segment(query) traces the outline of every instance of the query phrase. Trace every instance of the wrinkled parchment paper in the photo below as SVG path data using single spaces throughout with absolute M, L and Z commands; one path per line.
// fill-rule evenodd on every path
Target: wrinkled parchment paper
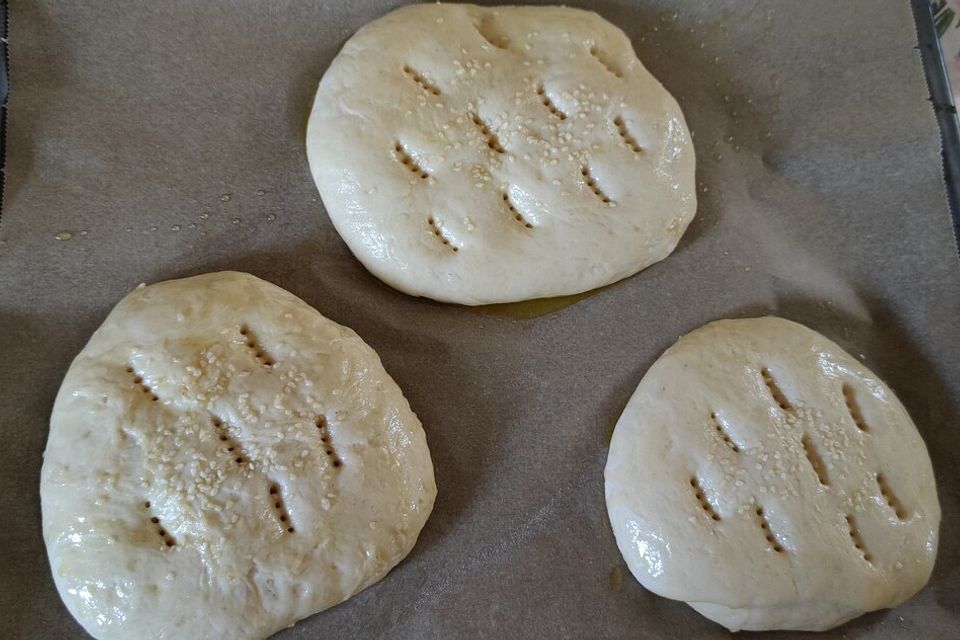
M 773 313 L 809 324 L 860 357 L 899 393 L 931 449 L 944 513 L 938 562 L 929 587 L 897 610 L 870 614 L 834 632 L 840 638 L 954 638 L 960 621 L 960 454 L 960 271 L 942 186 L 938 132 L 929 106 L 908 2 L 603 0 L 580 3 L 625 28 L 643 62 L 679 100 L 696 138 L 700 211 L 673 257 L 557 312 L 532 318 L 518 308 L 475 310 L 414 299 L 383 286 L 359 265 L 333 230 L 311 181 L 302 140 L 315 85 L 346 37 L 398 2 L 295 0 L 138 1 L 14 0 L 10 9 L 11 69 L 7 191 L 0 233 L 0 386 L 2 557 L 0 565 L 0 636 L 7 638 L 83 638 L 53 587 L 41 537 L 38 479 L 52 401 L 68 364 L 115 303 L 136 284 L 228 268 L 252 272 L 294 292 L 330 318 L 352 327 L 377 350 L 424 423 L 440 486 L 437 506 L 412 554 L 386 579 L 341 606 L 306 620 L 278 638 L 391 637 L 666 638 L 723 637 L 727 634 L 683 605 L 646 593 L 624 568 L 605 515 L 602 474 L 611 427 L 646 369 L 680 335 L 712 319 Z

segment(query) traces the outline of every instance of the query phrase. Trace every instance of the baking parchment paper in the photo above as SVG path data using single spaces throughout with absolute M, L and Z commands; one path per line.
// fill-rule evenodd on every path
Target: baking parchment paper
M 661 638 L 723 637 L 727 634 L 686 607 L 645 592 L 624 568 L 605 515 L 602 474 L 611 427 L 646 369 L 679 336 L 712 319 L 772 313 L 806 323 L 860 357 L 898 392 L 931 449 L 944 513 L 939 557 L 931 582 L 917 597 L 893 611 L 870 614 L 834 632 L 840 638 L 955 638 L 960 627 L 958 406 L 960 399 L 960 275 L 942 183 L 938 133 L 925 88 L 909 2 L 808 0 L 803 2 L 605 0 L 573 3 L 597 11 L 627 31 L 642 61 L 678 99 L 696 138 L 700 207 L 696 218 L 674 255 L 644 272 L 547 315 L 537 305 L 476 310 L 411 298 L 382 285 L 359 265 L 333 230 L 311 181 L 303 144 L 307 112 L 321 74 L 349 34 L 399 3 L 235 0 L 115 2 L 16 0 L 10 6 L 11 83 L 7 185 L 0 239 L 0 511 L 3 515 L 0 572 L 0 636 L 7 638 L 79 638 L 85 635 L 58 600 L 41 539 L 38 479 L 52 401 L 68 364 L 118 299 L 138 284 L 222 269 L 249 271 L 289 289 L 329 317 L 354 329 L 379 352 L 425 425 L 440 487 L 436 507 L 413 553 L 383 581 L 344 604 L 278 634 L 280 638 L 390 637 Z

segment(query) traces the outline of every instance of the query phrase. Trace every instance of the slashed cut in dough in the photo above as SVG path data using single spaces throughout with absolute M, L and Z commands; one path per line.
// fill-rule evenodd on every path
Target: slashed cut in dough
M 119 303 L 71 365 L 55 402 L 41 480 L 43 530 L 55 583 L 68 609 L 93 637 L 101 638 L 262 638 L 344 600 L 385 576 L 411 549 L 432 508 L 436 491 L 431 460 L 421 424 L 374 351 L 350 330 L 331 321 L 288 292 L 245 273 L 220 272 L 138 288 Z
M 625 33 L 593 12 L 561 7 L 483 7 L 453 4 L 421 4 L 401 8 L 361 28 L 344 46 L 320 82 L 307 130 L 307 152 L 313 175 L 332 222 L 355 255 L 377 277 L 405 293 L 461 304 L 497 303 L 583 292 L 629 276 L 670 255 L 695 212 L 694 150 L 679 105 L 638 60 Z
M 884 383 L 830 340 L 798 324 L 774 317 L 713 322 L 691 333 L 665 352 L 645 375 L 615 428 L 605 473 L 607 506 L 617 543 L 631 571 L 646 588 L 665 597 L 685 601 L 700 613 L 732 630 L 825 630 L 872 610 L 895 606 L 913 595 L 928 581 L 936 554 L 940 513 L 931 465 L 925 445 L 903 406 Z

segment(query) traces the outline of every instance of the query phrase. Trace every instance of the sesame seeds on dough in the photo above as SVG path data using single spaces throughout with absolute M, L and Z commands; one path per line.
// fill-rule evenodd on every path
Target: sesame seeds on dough
M 565 7 L 483 7 L 453 4 L 419 4 L 401 8 L 361 28 L 344 46 L 320 82 L 308 125 L 307 151 L 313 175 L 330 219 L 358 259 L 379 279 L 412 295 L 472 305 L 578 293 L 620 280 L 668 256 L 695 214 L 694 152 L 678 103 L 639 62 L 625 33 L 594 13 Z
M 940 513 L 930 459 L 916 427 L 891 390 L 862 364 L 818 333 L 785 319 L 767 318 L 716 321 L 693 331 L 665 352 L 647 372 L 616 425 L 604 474 L 607 508 L 618 545 L 633 574 L 646 588 L 665 597 L 685 601 L 702 614 L 732 630 L 826 630 L 871 610 L 895 606 L 915 594 L 928 580 L 936 554 Z
M 285 290 L 244 273 L 222 272 L 139 287 L 120 302 L 70 366 L 55 403 L 41 478 L 44 536 L 56 585 L 70 612 L 96 638 L 264 638 L 298 620 L 343 601 L 381 578 L 410 551 L 432 508 L 436 492 L 430 456 L 421 424 L 373 350 L 350 330 L 331 321 Z

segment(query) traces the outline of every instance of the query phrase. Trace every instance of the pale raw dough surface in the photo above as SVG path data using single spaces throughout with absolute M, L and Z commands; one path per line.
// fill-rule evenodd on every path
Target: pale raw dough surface
M 871 610 L 895 606 L 917 592 L 928 580 L 936 554 L 940 511 L 927 449 L 906 411 L 888 387 L 860 363 L 819 334 L 791 321 L 771 317 L 713 322 L 685 336 L 657 360 L 642 380 L 614 429 L 605 476 L 608 513 L 620 549 L 631 571 L 645 587 L 663 596 L 689 602 L 698 612 L 732 629 L 824 630 Z
M 55 402 L 41 480 L 44 537 L 57 589 L 73 615 L 96 638 L 262 638 L 351 596 L 384 576 L 410 551 L 432 508 L 436 492 L 430 456 L 421 424 L 374 351 L 350 330 L 331 321 L 285 290 L 244 273 L 220 272 L 138 288 L 121 301 L 71 365 Z
M 424 4 L 401 8 L 363 27 L 345 45 L 321 80 L 307 130 L 307 151 L 313 175 L 331 220 L 354 254 L 376 276 L 402 292 L 465 305 L 504 302 L 582 292 L 622 279 L 668 256 L 695 214 L 694 151 L 679 105 L 637 60 L 626 34 L 593 12 L 557 7 L 485 7 L 451 4 Z

